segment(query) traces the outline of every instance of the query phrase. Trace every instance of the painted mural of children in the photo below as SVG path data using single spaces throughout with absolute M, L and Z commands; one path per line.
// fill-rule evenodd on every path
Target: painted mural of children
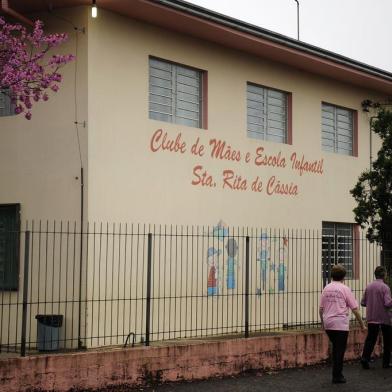
M 219 294 L 218 277 L 218 256 L 220 255 L 221 251 L 213 247 L 209 247 L 207 253 L 207 261 L 209 268 L 207 284 L 207 296 L 213 296 Z
M 226 278 L 227 289 L 235 289 L 235 273 L 234 269 L 235 265 L 235 258 L 237 254 L 238 250 L 238 248 L 237 241 L 233 238 L 229 238 L 226 244 L 226 249 L 228 254 L 227 263 L 227 280 Z

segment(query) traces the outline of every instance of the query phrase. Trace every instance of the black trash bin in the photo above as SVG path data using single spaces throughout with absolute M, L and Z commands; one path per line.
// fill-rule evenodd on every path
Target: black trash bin
M 55 351 L 59 349 L 60 333 L 60 329 L 63 323 L 63 315 L 36 315 L 37 323 L 37 347 L 38 351 Z

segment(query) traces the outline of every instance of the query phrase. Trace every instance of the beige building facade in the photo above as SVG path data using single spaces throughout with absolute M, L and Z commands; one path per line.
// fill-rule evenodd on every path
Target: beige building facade
M 35 220 L 36 230 L 39 220 L 80 222 L 83 189 L 83 222 L 99 234 L 100 223 L 130 224 L 181 225 L 187 227 L 256 228 L 254 256 L 265 246 L 281 266 L 281 275 L 286 276 L 288 263 L 295 263 L 285 233 L 278 234 L 274 249 L 263 234 L 263 229 L 303 229 L 319 231 L 317 249 L 295 251 L 304 268 L 318 277 L 305 288 L 312 293 L 320 291 L 322 230 L 350 230 L 350 274 L 363 284 L 372 277 L 369 269 L 359 277 L 359 248 L 355 251 L 354 201 L 349 192 L 361 172 L 367 168 L 379 145 L 369 126 L 370 114 L 362 110 L 363 100 L 384 101 L 392 91 L 392 75 L 309 45 L 176 1 L 103 1 L 96 18 L 91 18 L 89 6 L 75 0 L 66 6 L 59 0 L 53 12 L 14 2 L 20 13 L 43 19 L 49 31 L 68 31 L 69 39 L 60 51 L 76 54 L 77 60 L 63 68 L 64 81 L 59 92 L 47 102 L 35 105 L 31 122 L 16 116 L 0 117 L 0 205 L 20 205 L 21 222 Z M 100 325 L 93 321 L 105 314 L 107 302 L 133 290 L 141 274 L 121 261 L 134 253 L 112 239 L 99 249 L 87 234 L 84 239 L 85 263 L 66 270 L 70 280 L 77 279 L 73 293 L 74 298 L 83 297 L 83 304 L 76 303 L 68 319 L 68 338 L 72 340 L 80 324 L 79 337 L 113 336 L 112 319 L 120 320 L 123 330 L 131 330 L 126 320 L 138 312 L 136 302 L 121 304 Z M 181 282 L 192 284 L 193 277 L 201 276 L 191 291 L 204 297 L 207 314 L 215 309 L 206 304 L 214 293 L 210 265 L 206 260 L 218 246 L 218 257 L 226 245 L 218 241 L 217 245 L 193 244 L 200 252 L 190 275 L 175 280 L 172 287 L 184 294 Z M 255 319 L 276 313 L 286 325 L 296 317 L 283 314 L 285 295 L 255 305 Z M 61 263 L 66 257 L 64 248 L 57 248 L 55 235 L 49 239 L 53 266 L 44 278 L 46 282 L 62 279 Z M 269 290 L 259 285 L 273 280 L 273 290 L 287 294 L 289 288 L 279 281 L 278 273 L 254 273 L 252 286 L 259 295 Z M 161 331 L 172 322 L 176 332 L 185 323 L 193 324 L 193 315 L 166 312 L 160 322 L 158 315 L 154 319 Z M 312 294 L 297 313 L 303 321 L 317 318 L 317 294 Z M 114 253 L 109 260 L 110 275 L 98 272 L 97 256 L 106 253 Z M 222 305 L 225 320 L 229 309 L 242 320 L 242 306 L 229 302 Z M 190 299 L 177 305 L 188 310 L 191 304 L 203 314 L 203 302 Z M 59 297 L 69 295 L 66 284 L 59 288 L 58 312 L 68 314 Z M 301 273 L 292 279 L 291 291 L 301 292 Z M 220 284 L 231 290 L 227 269 L 222 268 Z M 173 279 L 169 261 L 159 274 L 169 281 Z M 153 283 L 162 297 L 171 297 L 159 284 L 159 275 L 155 275 Z M 105 286 L 105 302 L 93 302 L 102 295 L 96 291 L 99 285 Z M 74 241 L 73 252 L 79 254 L 83 236 Z M 154 252 L 157 271 L 163 255 Z M 143 297 L 144 285 L 135 291 L 133 297 Z M 86 345 L 103 345 L 102 341 L 91 338 Z M 42 298 L 45 281 L 34 295 Z M 236 332 L 236 327 L 226 328 L 222 323 L 222 332 Z M 213 323 L 199 328 L 213 331 Z M 39 280 L 38 271 L 32 268 L 32 276 Z M 40 261 L 37 246 L 32 253 Z M 105 258 L 99 258 L 99 266 L 105 265 Z M 31 309 L 31 317 L 41 311 Z M 292 296 L 291 307 L 298 301 Z M 85 178 L 81 184 L 81 167 Z M 243 268 L 236 276 L 243 276 Z

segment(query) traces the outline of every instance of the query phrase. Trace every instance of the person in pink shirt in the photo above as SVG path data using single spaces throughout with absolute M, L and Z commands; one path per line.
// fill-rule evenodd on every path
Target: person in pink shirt
M 332 344 L 332 362 L 333 366 L 332 373 L 332 383 L 345 383 L 346 380 L 342 373 L 344 356 L 347 344 L 349 328 L 349 310 L 351 310 L 360 324 L 362 330 L 366 329 L 358 309 L 358 304 L 350 288 L 343 283 L 346 271 L 342 265 L 338 264 L 332 267 L 331 272 L 332 282 L 325 286 L 321 296 L 320 305 L 320 316 L 323 329 L 325 330 Z
M 386 269 L 382 266 L 377 266 L 374 272 L 375 280 L 367 285 L 360 304 L 366 308 L 366 317 L 368 328 L 368 333 L 365 342 L 361 360 L 362 368 L 369 369 L 370 358 L 379 334 L 380 328 L 383 336 L 383 359 L 382 364 L 383 368 L 391 368 L 390 359 L 391 359 L 392 337 L 392 331 L 390 310 L 392 306 L 391 290 L 384 281 L 386 274 Z

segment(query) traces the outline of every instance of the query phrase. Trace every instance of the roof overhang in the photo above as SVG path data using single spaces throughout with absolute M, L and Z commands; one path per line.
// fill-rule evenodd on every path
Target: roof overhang
M 104 9 L 176 32 L 194 37 L 294 67 L 301 70 L 365 88 L 388 95 L 392 95 L 392 74 L 382 70 L 325 50 L 211 11 L 180 0 L 97 0 L 98 7 Z M 48 10 L 48 6 L 52 9 L 85 5 L 91 5 L 91 0 L 37 0 L 33 1 L 19 0 L 9 0 L 9 5 L 20 14 L 26 14 Z

